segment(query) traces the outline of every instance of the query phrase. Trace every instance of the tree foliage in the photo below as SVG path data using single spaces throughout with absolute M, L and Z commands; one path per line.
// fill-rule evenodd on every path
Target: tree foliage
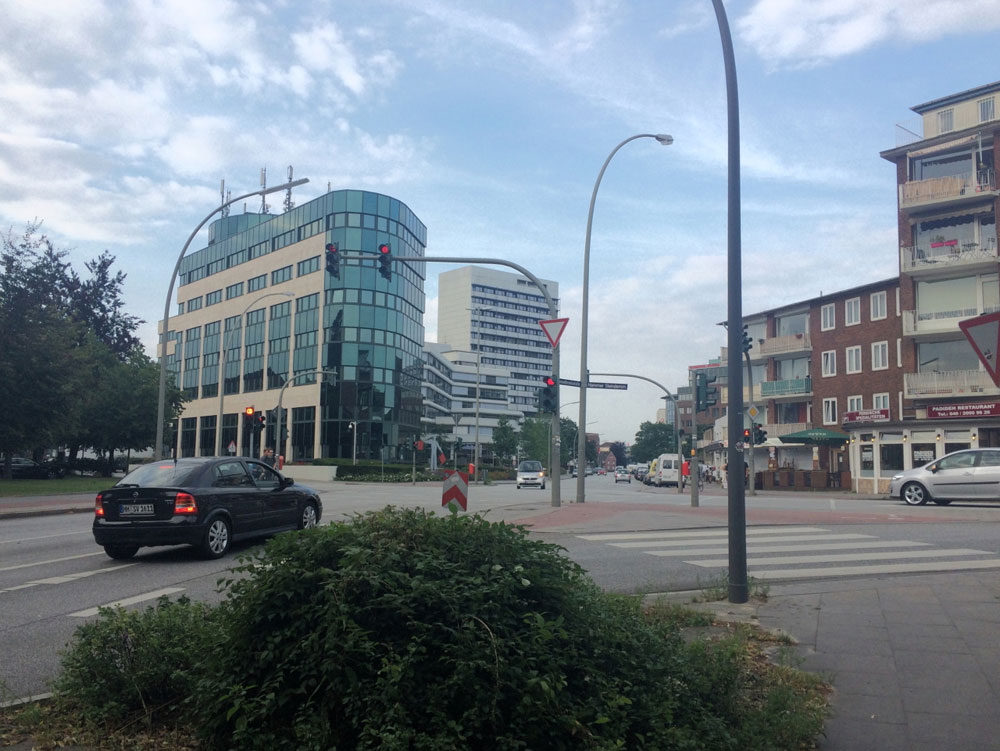
M 617 466 L 625 466 L 628 462 L 628 451 L 623 442 L 615 442 L 609 445 L 610 452 L 615 456 Z
M 674 424 L 658 423 L 647 422 L 642 423 L 633 443 L 630 452 L 632 459 L 638 462 L 647 462 L 664 453 L 676 453 L 676 446 L 674 440 Z
M 519 454 L 522 459 L 538 459 L 544 466 L 548 467 L 549 461 L 549 450 L 550 420 L 546 418 L 526 418 L 522 424 L 519 434 Z
M 492 447 L 495 458 L 504 466 L 509 466 L 509 460 L 513 457 L 517 450 L 518 442 L 518 436 L 507 417 L 503 416 L 498 419 L 497 426 L 494 428 L 492 438 Z

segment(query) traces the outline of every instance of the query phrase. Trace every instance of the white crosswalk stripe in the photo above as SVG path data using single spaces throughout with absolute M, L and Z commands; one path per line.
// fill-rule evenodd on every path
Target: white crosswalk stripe
M 1000 557 L 993 551 L 964 548 L 939 548 L 925 542 L 904 540 L 881 540 L 875 535 L 833 532 L 819 527 L 772 526 L 747 528 L 747 563 L 750 576 L 759 580 L 778 580 L 962 570 L 983 570 L 1000 568 Z M 715 529 L 586 534 L 577 536 L 585 540 L 665 558 L 681 559 L 685 563 L 704 568 L 727 568 L 728 530 L 722 527 Z

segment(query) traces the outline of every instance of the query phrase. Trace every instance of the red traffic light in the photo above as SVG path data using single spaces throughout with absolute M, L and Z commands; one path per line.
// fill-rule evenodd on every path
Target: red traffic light
M 556 385 L 556 381 L 555 380 L 552 376 L 547 376 L 544 381 L 546 386 L 552 386 Z
M 338 249 L 336 244 L 334 243 L 329 243 L 327 244 L 326 245 L 326 251 L 329 253 L 333 253 L 337 252 Z
M 385 255 L 391 253 L 390 248 L 388 244 L 380 244 L 378 247 L 378 253 Z
M 749 439 L 751 432 L 749 428 L 745 428 L 743 432 L 743 435 L 745 439 Z

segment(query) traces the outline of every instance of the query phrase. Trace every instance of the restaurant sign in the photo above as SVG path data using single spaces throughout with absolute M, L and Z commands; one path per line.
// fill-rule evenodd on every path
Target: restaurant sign
M 843 423 L 863 423 L 884 422 L 890 420 L 890 409 L 868 409 L 870 410 L 851 411 L 843 413 Z
M 1000 416 L 1000 403 L 968 403 L 962 404 L 927 406 L 927 417 L 939 419 L 993 416 Z

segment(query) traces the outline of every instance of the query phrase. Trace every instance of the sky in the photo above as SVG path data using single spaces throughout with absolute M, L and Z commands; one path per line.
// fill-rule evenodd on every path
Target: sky
M 285 181 L 288 168 L 311 181 L 292 194 L 297 205 L 333 189 L 364 189 L 390 194 L 407 204 L 428 227 L 428 256 L 504 257 L 560 284 L 560 314 L 570 319 L 560 344 L 562 376 L 579 380 L 584 249 L 589 202 L 601 167 L 617 144 L 639 133 L 671 134 L 672 146 L 638 138 L 615 153 L 600 184 L 594 212 L 590 257 L 588 363 L 591 373 L 636 373 L 673 389 L 686 384 L 688 366 L 707 363 L 724 348 L 727 286 L 727 108 L 721 40 L 711 0 L 480 0 L 273 0 L 269 2 L 214 0 L 0 0 L 0 227 L 18 234 L 34 220 L 82 275 L 85 263 L 107 249 L 127 276 L 124 295 L 128 312 L 145 320 L 138 332 L 152 355 L 173 267 L 188 236 L 220 201 L 220 180 L 236 196 L 258 189 L 262 167 L 271 186 Z M 895 171 L 878 153 L 897 145 L 897 123 L 921 132 L 915 105 L 999 80 L 996 52 L 1000 31 L 1000 0 L 729 0 L 725 5 L 734 44 L 741 136 L 742 303 L 744 315 L 895 276 L 898 268 Z M 643 421 L 653 421 L 663 392 L 634 379 L 625 391 L 588 391 L 587 431 L 630 444 Z M 437 276 L 451 264 L 428 264 L 426 339 L 436 341 Z M 578 400 L 578 389 L 562 387 L 563 404 Z M 279 212 L 284 195 L 272 194 L 268 203 Z M 568 405 L 562 415 L 578 420 L 577 406 Z M 190 247 L 205 247 L 204 233 Z M 259 211 L 257 197 L 244 210 Z

